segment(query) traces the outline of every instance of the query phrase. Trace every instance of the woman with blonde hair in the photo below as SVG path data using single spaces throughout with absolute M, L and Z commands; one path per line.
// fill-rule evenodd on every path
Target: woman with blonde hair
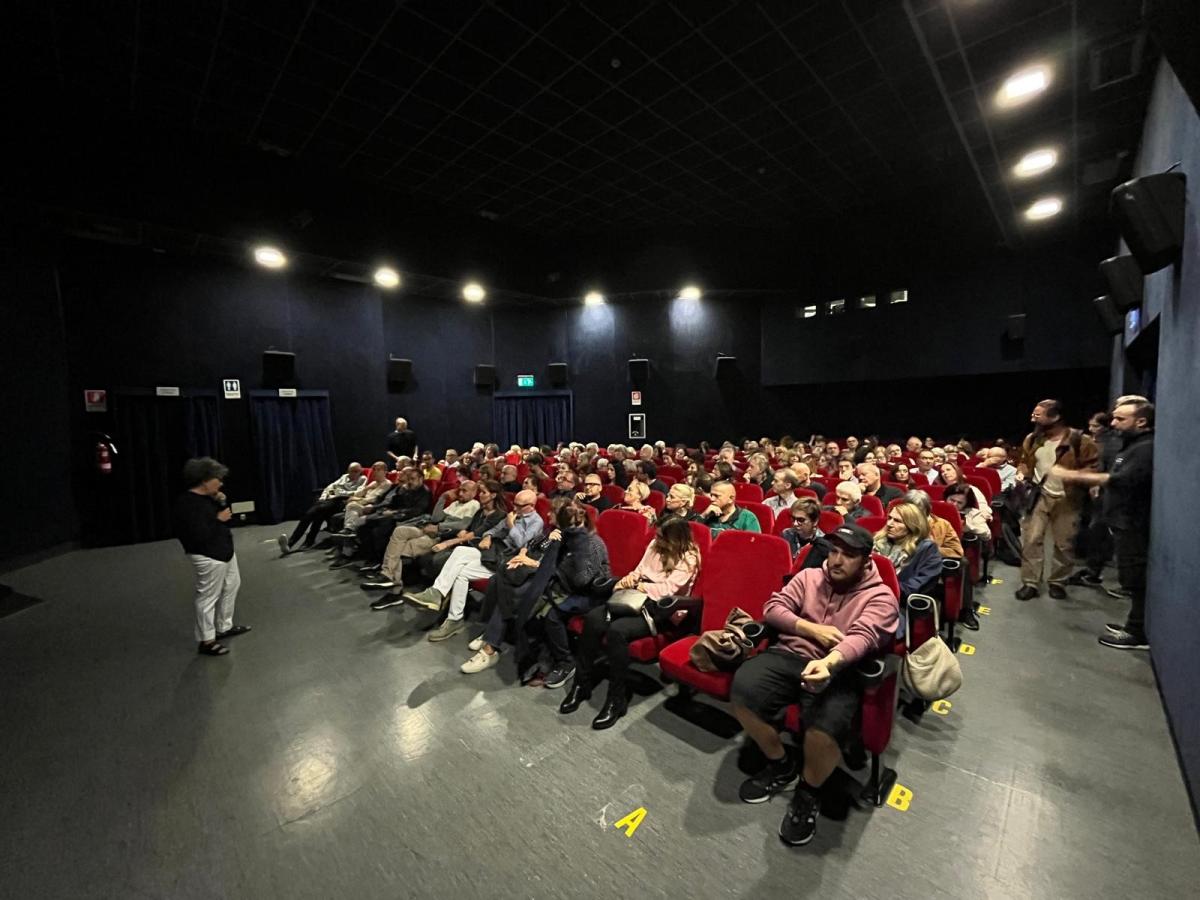
M 637 512 L 645 517 L 652 526 L 656 520 L 656 513 L 653 508 L 645 503 L 651 490 L 645 483 L 638 481 L 631 481 L 625 490 L 622 503 L 615 508 L 619 509 Z
M 901 502 L 892 507 L 888 514 L 885 527 L 875 534 L 874 547 L 875 552 L 887 557 L 896 570 L 900 585 L 902 603 L 912 593 L 928 594 L 935 586 L 942 572 L 942 555 L 929 536 L 930 530 L 929 521 L 920 507 L 913 503 Z
M 694 488 L 684 483 L 676 483 L 670 487 L 666 496 L 663 513 L 659 520 L 660 524 L 668 518 L 674 516 L 680 517 L 687 521 L 702 521 L 701 516 L 694 511 L 694 507 L 696 492 Z

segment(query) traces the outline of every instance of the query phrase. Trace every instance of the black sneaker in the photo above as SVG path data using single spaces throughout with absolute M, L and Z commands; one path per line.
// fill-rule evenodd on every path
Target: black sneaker
M 370 603 L 370 608 L 377 611 L 386 609 L 396 605 L 401 605 L 404 601 L 402 594 L 390 594 L 390 593 Z
M 568 663 L 556 664 L 552 670 L 545 676 L 544 685 L 546 688 L 553 689 L 560 687 L 573 677 L 575 670 L 575 665 Z
M 386 579 L 379 579 L 381 580 L 367 581 L 360 584 L 360 588 L 365 591 L 382 590 L 389 590 L 397 587 L 396 583 Z
M 350 557 L 341 557 L 330 564 L 329 569 L 339 569 L 347 567 L 353 563 L 353 559 Z
M 1101 645 L 1115 649 L 1128 650 L 1150 650 L 1148 640 L 1144 637 L 1134 635 L 1123 630 L 1118 634 L 1107 634 L 1100 637 L 1098 641 Z
M 1106 623 L 1104 627 L 1109 634 L 1115 636 L 1125 633 L 1125 629 L 1123 625 L 1116 623 Z
M 965 609 L 960 613 L 959 624 L 964 628 L 974 631 L 980 630 L 980 624 L 974 609 Z
M 1087 570 L 1083 570 L 1072 575 L 1067 581 L 1068 585 L 1098 588 L 1103 586 L 1102 578 Z
M 819 814 L 819 799 L 804 784 L 797 788 L 779 827 L 779 835 L 782 841 L 790 846 L 802 846 L 810 842 L 815 835 L 817 818 Z
M 1033 599 L 1039 595 L 1039 590 L 1037 586 L 1031 585 L 1024 585 L 1016 591 L 1014 595 L 1017 600 L 1026 601 Z
M 739 797 L 743 802 L 755 804 L 767 801 L 775 794 L 787 788 L 799 775 L 795 760 L 790 750 L 785 748 L 785 759 L 776 761 L 771 761 L 761 772 L 743 782 L 739 790 Z
M 1048 587 L 1048 593 L 1051 599 L 1060 600 L 1066 599 L 1068 595 L 1066 589 L 1060 584 L 1050 584 Z

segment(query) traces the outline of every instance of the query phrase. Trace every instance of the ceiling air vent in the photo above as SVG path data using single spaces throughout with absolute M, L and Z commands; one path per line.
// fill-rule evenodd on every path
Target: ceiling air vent
M 1091 48 L 1089 52 L 1089 85 L 1093 91 L 1119 83 L 1135 77 L 1140 73 L 1146 36 L 1143 32 L 1135 35 L 1123 37 Z

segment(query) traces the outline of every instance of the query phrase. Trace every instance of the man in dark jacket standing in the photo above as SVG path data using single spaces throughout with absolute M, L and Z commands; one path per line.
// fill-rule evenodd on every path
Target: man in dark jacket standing
M 173 510 L 173 529 L 195 571 L 195 632 L 199 654 L 217 656 L 227 654 L 229 649 L 217 641 L 248 632 L 251 626 L 233 625 L 233 613 L 240 582 L 240 575 L 231 534 L 226 524 L 232 516 L 220 487 L 229 469 L 210 457 L 189 459 L 182 470 L 188 490 L 176 500 Z
M 1152 403 L 1139 398 L 1115 406 L 1112 417 L 1112 428 L 1121 436 L 1121 446 L 1113 458 L 1108 473 L 1084 472 L 1058 467 L 1053 472 L 1066 482 L 1102 487 L 1104 518 L 1113 533 L 1120 585 L 1129 593 L 1131 609 L 1124 625 L 1111 623 L 1106 626 L 1107 633 L 1099 638 L 1100 644 L 1117 649 L 1149 650 L 1149 645 L 1145 627 L 1146 572 L 1150 524 L 1150 500 L 1153 466 L 1153 434 L 1155 411 Z

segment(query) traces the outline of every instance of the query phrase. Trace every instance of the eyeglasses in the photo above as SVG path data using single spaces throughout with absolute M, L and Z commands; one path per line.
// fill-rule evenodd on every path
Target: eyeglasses
M 525 503 L 515 503 L 514 506 L 515 509 L 526 509 L 531 508 L 535 506 L 535 504 Z
M 793 522 L 798 524 L 802 523 L 807 524 L 811 522 L 811 520 L 805 516 L 792 516 L 791 519 Z
M 602 484 L 599 482 L 585 482 L 584 487 L 595 487 L 597 488 L 602 487 Z

